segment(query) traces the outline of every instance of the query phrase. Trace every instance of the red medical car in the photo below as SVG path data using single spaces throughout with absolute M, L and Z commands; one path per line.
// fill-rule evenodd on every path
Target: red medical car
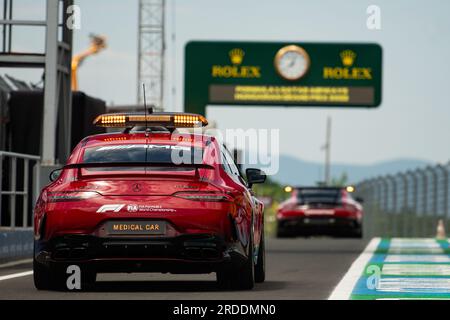
M 362 226 L 363 208 L 361 204 L 362 199 L 355 200 L 351 195 L 354 189 L 352 186 L 343 188 L 335 187 L 304 187 L 292 188 L 291 196 L 279 206 L 276 217 L 277 221 L 277 237 L 285 237 L 323 235 L 350 236 L 358 238 L 362 237 Z
M 245 178 L 241 173 L 228 150 L 216 138 L 200 133 L 180 133 L 178 128 L 200 127 L 207 125 L 207 120 L 201 115 L 178 113 L 151 113 L 147 115 L 139 114 L 108 114 L 99 116 L 94 122 L 97 126 L 125 128 L 120 132 L 88 136 L 76 146 L 65 166 L 51 173 L 52 183 L 42 190 L 34 211 L 34 283 L 39 290 L 64 287 L 67 276 L 66 270 L 69 265 L 79 266 L 83 285 L 95 283 L 96 273 L 117 272 L 216 273 L 218 282 L 223 288 L 240 289 L 251 289 L 255 282 L 263 282 L 265 278 L 265 261 L 263 215 L 263 204 L 252 193 L 252 184 L 265 182 L 265 174 L 259 169 L 247 169 Z

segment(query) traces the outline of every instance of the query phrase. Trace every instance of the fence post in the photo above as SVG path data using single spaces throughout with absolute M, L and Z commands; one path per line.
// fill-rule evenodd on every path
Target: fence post
M 2 207 L 3 196 L 9 196 L 9 206 L 8 210 L 10 215 L 10 218 L 8 226 L 12 229 L 18 227 L 17 222 L 17 196 L 22 196 L 22 220 L 21 227 L 28 227 L 29 219 L 29 198 L 33 199 L 33 206 L 35 203 L 35 199 L 39 191 L 39 180 L 34 175 L 33 177 L 36 187 L 30 188 L 33 189 L 29 191 L 30 184 L 29 179 L 30 161 L 36 161 L 35 167 L 38 174 L 39 174 L 40 164 L 40 157 L 34 155 L 22 154 L 13 152 L 1 151 L 0 149 L 0 227 L 4 221 L 4 211 Z M 4 182 L 3 165 L 5 158 L 9 158 L 9 190 L 4 190 L 3 186 Z M 18 159 L 23 160 L 23 188 L 18 191 L 18 170 L 17 165 Z
M 378 188 L 376 203 L 374 200 L 374 205 L 376 205 L 377 213 L 377 231 L 381 233 L 383 237 L 386 237 L 386 230 L 384 220 L 384 216 L 381 211 L 384 192 L 383 187 L 383 182 L 381 177 L 376 178 L 377 190 Z
M 373 195 L 370 191 L 372 187 L 373 181 L 373 179 L 369 179 L 371 180 L 364 181 L 362 186 L 363 190 L 362 191 L 364 195 L 365 201 L 367 205 L 368 210 L 365 211 L 366 216 L 368 219 L 363 218 L 365 222 L 366 230 L 364 231 L 368 238 L 369 237 L 373 237 L 374 233 L 374 222 L 376 218 L 376 214 L 374 209 L 373 200 Z
M 16 193 L 17 173 L 17 158 L 13 157 L 10 160 L 10 174 L 11 172 L 10 179 L 10 190 L 12 193 L 10 196 L 10 226 L 11 228 L 15 228 L 16 224 L 16 196 L 15 191 Z
M 387 222 L 388 216 L 387 218 L 386 209 L 386 193 L 387 195 L 386 186 L 386 182 L 383 177 L 380 177 L 379 184 L 380 186 L 379 209 L 382 220 L 381 220 L 383 231 L 383 233 L 385 237 L 389 237 L 389 226 Z
M 2 223 L 2 211 L 3 213 L 2 206 L 2 200 L 3 196 L 2 192 L 3 184 L 3 155 L 4 154 L 0 153 L 0 227 Z
M 397 225 L 395 210 L 396 195 L 395 197 L 396 190 L 396 186 L 395 179 L 394 180 L 390 174 L 385 177 L 386 181 L 386 194 L 385 192 L 386 197 L 385 199 L 386 211 L 389 218 L 388 219 L 390 226 L 390 237 L 392 237 L 396 236 L 397 226 Z M 389 192 L 391 192 L 392 199 L 391 208 L 389 207 L 390 203 L 389 202 Z
M 390 176 L 392 187 L 392 214 L 394 221 L 394 236 L 399 236 L 399 212 L 397 212 L 397 206 L 398 200 L 397 202 L 398 190 L 398 183 L 394 176 Z
M 406 237 L 408 228 L 407 227 L 409 220 L 409 214 L 407 209 L 408 189 L 409 191 L 408 186 L 407 178 L 405 173 L 400 173 L 399 176 L 402 182 L 403 188 L 403 197 L 401 203 L 400 211 L 399 214 L 401 214 L 402 220 L 401 218 L 402 224 L 402 231 L 401 233 L 402 237 Z
M 414 182 L 414 205 L 413 209 L 414 215 L 414 233 L 417 237 L 421 235 L 420 226 L 419 205 L 419 178 L 417 172 L 411 172 Z
M 422 201 L 422 208 L 418 209 L 421 210 L 420 215 L 421 219 L 420 223 L 421 229 L 421 236 L 426 236 L 426 215 L 427 203 L 428 183 L 427 178 L 425 173 L 422 169 L 418 169 L 417 172 L 421 177 L 423 187 L 422 190 L 422 194 L 417 196 L 421 197 Z
M 32 202 L 34 206 L 35 205 L 37 201 L 37 198 L 40 192 L 40 168 L 41 170 L 40 160 L 38 160 L 34 166 L 33 170 L 34 172 L 34 187 L 33 198 Z
M 430 232 L 432 236 L 434 234 L 433 230 L 436 226 L 438 218 L 438 211 L 437 213 L 438 205 L 437 206 L 438 198 L 438 176 L 437 171 L 439 170 L 439 166 L 435 166 L 437 167 L 429 167 L 429 169 L 431 173 L 433 181 L 432 185 L 433 185 L 431 192 L 432 203 L 430 207 L 432 211 L 431 214 L 432 219 L 430 219 Z
M 406 194 L 405 201 L 405 207 L 408 213 L 407 216 L 407 227 L 406 236 L 410 237 L 417 235 L 416 226 L 416 212 L 415 214 L 416 203 L 415 199 L 416 195 L 416 182 L 415 177 L 412 171 L 408 170 L 404 175 L 405 183 L 405 190 Z
M 445 172 L 444 181 L 444 193 L 444 203 L 443 205 L 445 218 L 447 222 L 450 219 L 448 219 L 450 214 L 449 202 L 449 190 L 450 190 L 449 186 L 450 180 L 449 182 L 449 177 L 450 161 L 444 168 Z
M 23 213 L 22 222 L 22 226 L 27 228 L 28 224 L 28 189 L 29 185 L 28 181 L 29 175 L 29 161 L 28 159 L 24 159 L 24 167 L 23 175 L 24 173 L 23 180 L 23 190 L 25 191 L 23 195 L 23 206 L 22 211 L 23 209 L 22 215 Z

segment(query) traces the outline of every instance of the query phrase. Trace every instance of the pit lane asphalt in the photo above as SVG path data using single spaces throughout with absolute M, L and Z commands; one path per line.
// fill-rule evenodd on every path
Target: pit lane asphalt
M 99 274 L 94 288 L 89 292 L 77 291 L 64 292 L 52 291 L 39 291 L 34 288 L 32 275 L 14 278 L 0 281 L 0 299 L 151 299 L 198 299 L 202 300 L 215 299 L 231 300 L 236 299 L 326 299 L 367 244 L 367 240 L 348 239 L 314 238 L 277 239 L 269 238 L 266 243 L 267 249 L 267 272 L 266 283 L 256 284 L 254 289 L 250 291 L 222 291 L 216 286 L 214 274 L 206 275 L 136 274 Z M 29 263 L 12 267 L 0 268 L 0 277 L 32 270 Z

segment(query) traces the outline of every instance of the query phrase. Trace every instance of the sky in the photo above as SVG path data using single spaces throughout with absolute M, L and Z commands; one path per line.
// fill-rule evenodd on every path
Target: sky
M 413 158 L 443 163 L 450 160 L 450 61 L 449 20 L 450 1 L 442 0 L 370 0 L 348 0 L 344 1 L 318 0 L 313 1 L 285 0 L 270 1 L 264 0 L 166 0 L 166 40 L 165 105 L 167 110 L 181 111 L 183 104 L 184 46 L 190 40 L 232 40 L 312 42 L 374 42 L 383 46 L 383 102 L 378 109 L 341 109 L 315 108 L 208 106 L 207 117 L 215 120 L 219 128 L 280 128 L 280 152 L 309 161 L 322 161 L 324 156 L 321 148 L 325 139 L 326 116 L 333 117 L 331 158 L 334 163 L 368 164 L 392 159 Z M 79 70 L 79 86 L 82 91 L 116 105 L 136 103 L 138 0 L 77 0 L 81 10 L 81 28 L 74 33 L 74 52 L 80 52 L 88 46 L 90 33 L 102 34 L 108 38 L 108 48 L 97 56 L 90 57 Z M 44 0 L 16 0 L 18 18 L 38 19 L 43 16 L 42 9 Z M 32 35 L 26 30 L 18 30 L 15 48 L 22 51 L 27 47 L 43 48 L 43 31 Z M 367 7 L 374 4 L 381 8 L 381 30 L 370 30 L 366 27 Z M 30 81 L 38 82 L 42 72 L 36 70 L 0 70 L 1 73 L 17 74 Z

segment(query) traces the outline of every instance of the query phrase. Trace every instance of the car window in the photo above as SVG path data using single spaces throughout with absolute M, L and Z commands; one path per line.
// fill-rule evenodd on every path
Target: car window
M 145 144 L 135 144 L 133 145 L 118 145 L 94 147 L 86 149 L 83 156 L 83 163 L 102 162 L 102 163 L 121 162 L 154 162 L 173 163 L 182 159 L 186 163 L 202 162 L 203 152 L 202 148 L 196 148 L 188 146 Z
M 237 175 L 239 174 L 237 169 L 232 158 L 225 148 L 224 153 L 225 157 L 228 164 L 230 168 L 231 172 L 233 175 Z
M 334 189 L 326 188 L 322 189 L 318 188 L 312 188 L 310 189 L 306 188 L 304 189 L 299 189 L 297 192 L 297 197 L 298 203 L 302 204 L 321 203 L 334 204 L 339 202 L 340 198 L 340 189 Z
M 221 153 L 221 165 L 225 172 L 226 172 L 230 175 L 232 175 L 232 171 L 229 165 L 225 155 L 224 154 L 222 150 Z
M 105 168 L 98 168 L 102 171 L 106 168 L 108 163 L 131 163 L 136 162 L 159 163 L 184 163 L 189 164 L 198 163 L 202 163 L 203 159 L 203 149 L 197 147 L 172 145 L 146 144 L 135 144 L 131 145 L 111 145 L 87 148 L 85 149 L 82 162 L 85 163 L 105 163 Z M 111 167 L 111 170 L 125 170 L 123 168 Z M 176 168 L 179 169 L 187 170 L 182 168 Z M 96 170 L 91 168 L 88 170 Z M 174 170 L 171 168 L 167 170 Z
M 223 151 L 223 153 L 226 161 L 230 169 L 230 173 L 233 179 L 234 179 L 245 185 L 246 185 L 246 181 L 245 180 L 242 176 L 240 171 L 235 163 L 233 158 L 227 149 L 224 146 Z

